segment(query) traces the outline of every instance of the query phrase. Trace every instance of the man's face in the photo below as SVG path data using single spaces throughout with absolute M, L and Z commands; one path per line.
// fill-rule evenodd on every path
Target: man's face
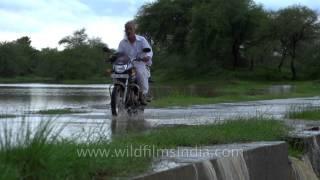
M 127 37 L 130 38 L 134 37 L 135 35 L 135 29 L 134 25 L 130 24 L 129 24 L 125 26 L 125 32 Z

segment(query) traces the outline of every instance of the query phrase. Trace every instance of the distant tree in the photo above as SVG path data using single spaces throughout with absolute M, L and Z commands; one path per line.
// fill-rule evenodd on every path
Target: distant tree
M 318 37 L 315 41 L 306 43 L 304 44 L 301 58 L 304 60 L 303 63 L 302 71 L 304 76 L 304 78 L 311 79 L 319 79 L 320 77 L 320 50 L 319 52 L 320 46 L 320 33 Z
M 168 50 L 171 52 L 186 52 L 185 46 L 187 39 L 187 35 L 190 30 L 190 25 L 192 14 L 191 15 L 193 6 L 197 1 L 191 0 L 159 0 L 152 3 L 149 3 L 141 7 L 137 15 L 136 14 L 136 19 L 138 26 L 138 32 L 152 38 L 155 46 L 161 48 L 161 50 Z
M 37 62 L 38 52 L 37 50 L 32 47 L 31 46 L 31 40 L 29 37 L 25 36 L 13 41 L 0 43 L 0 62 L 1 66 L 0 71 L 0 75 L 6 77 L 13 77 L 18 76 L 31 75 L 34 71 Z
M 20 38 L 15 41 L 17 44 L 28 46 L 31 46 L 31 40 L 28 36 L 24 36 Z
M 253 36 L 256 30 L 259 26 L 261 20 L 265 15 L 262 7 L 258 6 L 251 0 L 214 0 L 210 1 L 207 1 L 193 8 L 193 13 L 192 26 L 190 35 L 191 43 L 191 47 L 201 50 L 196 54 L 200 54 L 201 51 L 209 53 L 209 57 L 219 54 L 225 58 L 228 57 L 228 54 L 232 54 L 232 66 L 235 68 L 241 66 L 241 54 L 242 49 L 246 48 L 245 44 L 249 42 L 253 43 Z
M 96 37 L 94 38 L 89 38 L 88 41 L 88 45 L 92 48 L 99 48 L 108 47 L 107 44 L 103 43 L 101 39 L 102 38 Z
M 292 75 L 292 79 L 296 79 L 297 77 L 295 62 L 297 55 L 297 50 L 301 42 L 309 40 L 314 38 L 316 33 L 319 29 L 318 16 L 316 12 L 304 6 L 296 5 L 278 11 L 275 17 L 275 23 L 276 25 L 274 31 L 276 33 L 277 37 L 281 44 L 282 54 L 282 59 L 279 65 L 280 70 L 283 63 L 284 58 L 288 55 L 291 57 L 290 66 L 291 71 Z
M 249 60 L 249 68 L 251 71 L 254 70 L 255 65 L 261 64 L 265 64 L 266 62 L 265 61 L 272 58 L 273 54 L 273 50 L 276 43 L 275 39 L 274 41 L 274 36 L 272 24 L 272 19 L 273 13 L 261 9 L 257 9 L 254 16 L 255 20 L 255 29 L 248 35 L 247 39 L 244 44 L 245 55 L 244 55 L 247 60 Z
M 59 45 L 60 45 L 64 44 L 66 48 L 70 48 L 68 49 L 74 48 L 78 46 L 84 45 L 87 44 L 88 40 L 88 36 L 85 31 L 86 31 L 85 28 L 82 28 L 82 29 L 75 31 L 72 36 L 67 36 L 63 38 L 59 41 Z
M 39 59 L 38 60 L 39 51 L 35 49 L 31 46 L 31 40 L 29 37 L 25 36 L 20 38 L 13 42 L 17 45 L 18 51 L 22 53 L 21 57 L 20 55 L 21 60 L 21 62 L 23 58 L 25 60 L 20 63 L 23 63 L 21 69 L 25 69 L 24 75 L 25 74 L 33 74 L 35 70 Z
M 244 49 L 254 45 L 259 41 L 257 37 L 253 35 L 259 27 L 263 18 L 266 16 L 262 7 L 258 6 L 251 0 L 227 0 L 227 3 L 223 0 L 164 0 L 159 0 L 152 3 L 147 4 L 142 7 L 136 17 L 138 24 L 138 31 L 143 34 L 147 34 L 155 43 L 155 47 L 162 51 L 166 51 L 170 54 L 175 54 L 175 57 L 180 56 L 179 61 L 170 61 L 171 65 L 187 69 L 195 71 L 206 72 L 212 67 L 220 66 L 220 64 L 231 64 L 235 68 L 243 64 L 240 59 L 244 59 Z M 182 67 L 181 63 L 185 64 Z
M 54 49 L 50 48 L 43 48 L 39 54 L 39 59 L 36 70 L 36 75 L 40 76 L 41 77 L 48 77 L 53 78 L 58 80 L 63 78 L 61 76 L 64 66 L 61 55 L 61 51 L 60 53 L 55 47 Z

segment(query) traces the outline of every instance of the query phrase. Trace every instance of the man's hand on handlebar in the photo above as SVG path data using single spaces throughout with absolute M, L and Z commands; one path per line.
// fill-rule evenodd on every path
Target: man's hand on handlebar
M 144 58 L 143 56 L 143 60 L 142 58 L 143 62 L 147 62 L 151 59 L 150 58 L 149 56 L 145 56 Z

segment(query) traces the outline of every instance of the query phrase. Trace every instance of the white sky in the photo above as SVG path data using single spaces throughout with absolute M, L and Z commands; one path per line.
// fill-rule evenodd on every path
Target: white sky
M 11 41 L 24 36 L 29 36 L 32 41 L 32 46 L 38 49 L 48 47 L 55 48 L 53 47 L 63 48 L 58 46 L 58 41 L 67 35 L 71 35 L 74 31 L 82 28 L 86 28 L 89 37 L 100 37 L 110 48 L 116 48 L 119 42 L 123 37 L 123 26 L 125 22 L 132 19 L 137 12 L 139 7 L 145 3 L 150 2 L 155 0 L 0 0 L 0 41 Z M 276 9 L 295 4 L 307 5 L 309 8 L 320 10 L 320 0 L 254 0 L 258 3 L 262 3 L 267 9 Z

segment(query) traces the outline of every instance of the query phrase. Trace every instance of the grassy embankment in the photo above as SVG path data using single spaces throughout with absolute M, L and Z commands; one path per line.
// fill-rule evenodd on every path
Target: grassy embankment
M 243 142 L 283 140 L 288 134 L 289 129 L 282 122 L 274 120 L 257 118 L 250 119 L 240 119 L 219 124 L 211 125 L 193 126 L 169 128 L 163 128 L 142 133 L 114 137 L 112 141 L 108 141 L 102 136 L 98 142 L 87 141 L 79 144 L 72 140 L 63 140 L 56 138 L 60 131 L 52 136 L 52 127 L 47 123 L 40 124 L 36 131 L 30 130 L 30 126 L 24 125 L 17 134 L 13 134 L 8 126 L 2 126 L 1 135 L 3 137 L 0 143 L 0 179 L 91 179 L 94 177 L 123 177 L 130 176 L 145 172 L 150 166 L 152 159 L 155 154 L 148 154 L 145 156 L 116 155 L 116 152 L 129 150 L 145 152 L 142 147 L 153 147 L 156 151 L 160 149 L 175 148 L 179 146 L 196 146 Z M 98 154 L 84 155 L 83 152 L 94 151 Z M 18 145 L 14 143 L 18 141 Z

